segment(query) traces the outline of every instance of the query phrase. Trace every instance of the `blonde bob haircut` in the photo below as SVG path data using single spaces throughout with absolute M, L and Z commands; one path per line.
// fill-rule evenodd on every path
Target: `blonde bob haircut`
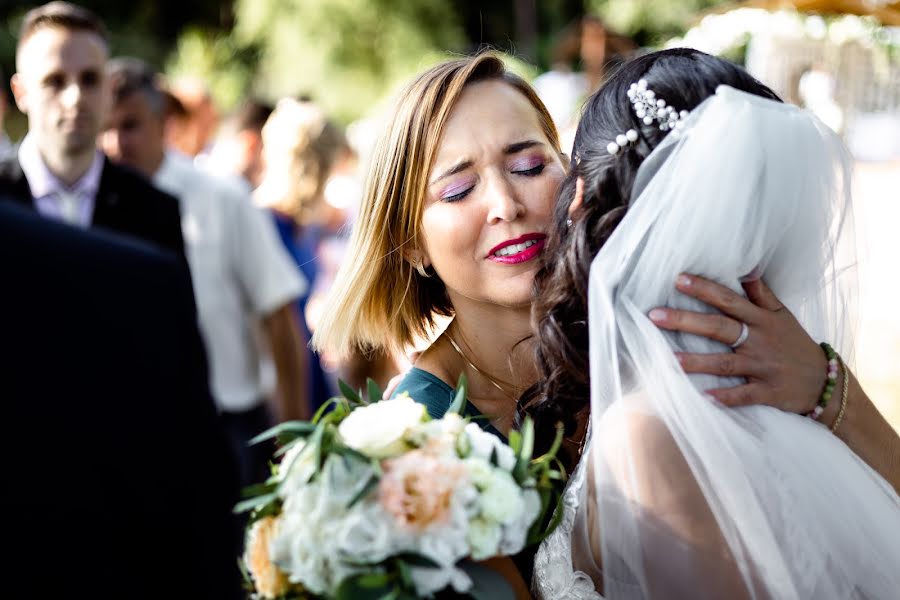
M 421 277 L 403 251 L 419 248 L 421 218 L 425 203 L 428 179 L 448 117 L 466 86 L 473 83 L 491 80 L 503 81 L 522 93 L 535 109 L 548 143 L 560 153 L 559 137 L 551 116 L 531 86 L 518 76 L 508 71 L 500 57 L 491 51 L 473 56 L 444 62 L 431 68 L 419 76 L 401 92 L 390 118 L 377 143 L 372 157 L 361 206 L 345 259 L 338 273 L 326 303 L 327 308 L 312 340 L 314 347 L 343 356 L 358 351 L 369 353 L 377 351 L 402 352 L 419 340 L 428 339 L 435 331 L 437 316 L 453 316 L 453 309 L 443 284 L 437 276 Z

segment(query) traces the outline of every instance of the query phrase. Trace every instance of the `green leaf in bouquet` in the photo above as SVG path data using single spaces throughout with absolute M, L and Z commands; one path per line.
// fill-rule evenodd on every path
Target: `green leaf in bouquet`
M 473 586 L 466 594 L 476 600 L 515 600 L 515 594 L 510 584 L 500 573 L 481 564 L 467 559 L 458 566 L 472 579 Z
M 516 430 L 511 430 L 509 435 L 508 442 L 515 455 L 518 456 L 522 446 L 522 435 Z
M 383 395 L 383 391 L 377 383 L 371 378 L 367 378 L 367 383 L 368 403 L 372 403 L 377 402 L 381 400 Z
M 534 427 L 532 419 L 526 418 L 522 427 L 522 439 L 521 446 L 517 454 L 517 460 L 513 472 L 513 476 L 517 483 L 521 484 L 525 480 L 528 475 L 528 470 L 533 452 L 534 442 Z
M 397 559 L 411 566 L 423 568 L 439 568 L 440 566 L 437 562 L 424 555 L 412 552 L 408 552 L 406 553 L 402 553 L 396 556 Z
M 355 404 L 359 405 L 364 403 L 357 392 L 352 389 L 347 383 L 340 379 L 338 379 L 338 386 L 341 393 L 346 399 Z
M 393 590 L 393 586 L 391 582 L 391 577 L 386 573 L 367 573 L 346 578 L 338 587 L 334 595 L 335 600 L 380 600 L 390 595 Z
M 464 374 L 460 374 L 454 399 L 447 411 L 449 413 L 455 413 L 462 416 L 465 410 L 467 403 L 467 379 Z
M 252 497 L 268 495 L 274 492 L 277 487 L 277 483 L 265 482 L 244 487 L 241 491 L 241 498 L 252 498 Z
M 352 508 L 360 501 L 370 494 L 378 485 L 380 481 L 380 476 L 376 473 L 372 473 L 369 478 L 359 491 L 350 501 L 347 506 L 348 510 Z
M 558 423 L 556 427 L 556 433 L 555 438 L 549 450 L 541 456 L 531 461 L 530 472 L 535 478 L 540 478 L 543 473 L 550 470 L 550 465 L 555 464 L 562 471 L 563 475 L 550 471 L 549 475 L 551 479 L 565 479 L 564 472 L 564 468 L 557 456 L 559 450 L 564 438 L 564 429 L 562 423 Z
M 316 412 L 311 421 L 311 422 L 317 425 L 322 417 L 330 407 L 335 406 L 340 403 L 340 398 L 330 398 L 329 400 L 322 404 Z
M 241 501 L 234 507 L 233 511 L 235 514 L 239 514 L 260 508 L 271 502 L 279 500 L 277 493 L 272 493 L 266 495 L 258 496 Z
M 275 426 L 251 439 L 247 445 L 254 445 L 264 441 L 285 435 L 292 436 L 291 439 L 308 435 L 315 430 L 316 426 L 310 422 L 300 421 L 290 421 Z
M 402 587 L 408 589 L 414 589 L 414 584 L 412 576 L 412 572 L 408 563 L 403 560 L 396 560 L 395 563 Z
M 564 495 L 560 489 L 550 490 L 542 489 L 542 515 L 530 529 L 526 542 L 526 546 L 535 545 L 540 543 L 555 530 L 561 521 L 564 515 L 563 503 Z M 553 509 L 549 523 L 543 526 L 548 508 L 552 503 Z M 546 500 L 543 494 L 544 491 L 548 493 Z M 555 503 L 550 501 L 555 499 Z

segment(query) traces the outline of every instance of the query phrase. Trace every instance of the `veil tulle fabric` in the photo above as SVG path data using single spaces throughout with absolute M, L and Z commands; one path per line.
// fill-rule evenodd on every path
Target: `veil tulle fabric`
M 682 271 L 704 275 L 739 291 L 742 277 L 761 276 L 816 340 L 828 340 L 850 364 L 855 291 L 855 255 L 850 202 L 850 161 L 839 139 L 808 112 L 722 86 L 692 113 L 679 135 L 670 135 L 640 167 L 628 214 L 592 263 L 589 286 L 592 440 L 583 460 L 588 482 L 581 490 L 579 531 L 600 524 L 600 540 L 585 534 L 574 540 L 573 556 L 583 569 L 601 571 L 606 598 L 895 598 L 900 592 L 900 500 L 892 488 L 821 424 L 762 405 L 730 410 L 704 395 L 702 390 L 744 383 L 737 379 L 684 375 L 673 354 L 673 350 L 710 353 L 729 349 L 705 338 L 661 332 L 646 316 L 651 307 L 666 306 L 704 311 L 711 309 L 675 292 L 674 280 Z M 602 564 L 588 560 L 602 550 Z

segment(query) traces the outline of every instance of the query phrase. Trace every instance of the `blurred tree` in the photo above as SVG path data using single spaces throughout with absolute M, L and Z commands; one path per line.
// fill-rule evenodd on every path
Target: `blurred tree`
M 727 3 L 734 0 L 586 0 L 587 8 L 605 20 L 609 26 L 618 32 L 633 38 L 640 44 L 646 46 L 658 45 L 675 36 L 681 35 L 690 27 L 701 12 L 714 6 Z
M 224 104 L 236 102 L 239 94 L 251 86 L 255 94 L 275 98 L 283 96 L 311 96 L 339 120 L 348 121 L 363 114 L 398 82 L 448 51 L 463 52 L 468 47 L 456 13 L 448 0 L 238 0 L 234 7 L 235 27 L 227 36 L 192 32 L 183 37 L 169 64 L 169 72 L 190 72 L 208 79 Z

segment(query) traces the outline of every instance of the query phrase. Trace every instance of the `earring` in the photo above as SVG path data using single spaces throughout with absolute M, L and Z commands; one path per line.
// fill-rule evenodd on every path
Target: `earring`
M 415 260 L 414 267 L 418 274 L 423 277 L 428 278 L 432 276 L 426 271 L 422 260 Z
M 566 226 L 567 228 L 571 228 L 573 225 L 573 220 L 570 218 L 569 217 L 566 221 Z

